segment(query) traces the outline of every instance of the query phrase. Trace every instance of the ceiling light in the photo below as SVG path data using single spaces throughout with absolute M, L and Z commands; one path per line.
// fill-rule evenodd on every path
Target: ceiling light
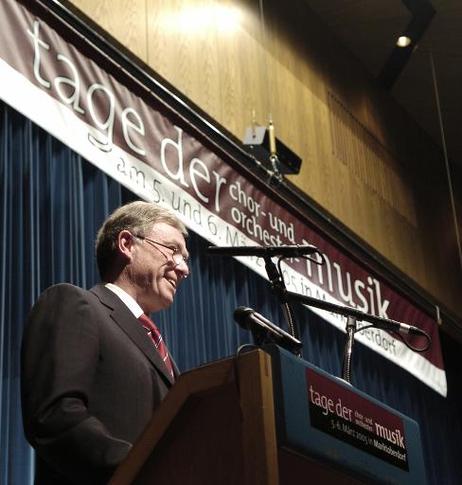
M 411 38 L 407 36 L 400 36 L 397 41 L 396 44 L 398 47 L 406 47 L 410 45 L 411 43 Z

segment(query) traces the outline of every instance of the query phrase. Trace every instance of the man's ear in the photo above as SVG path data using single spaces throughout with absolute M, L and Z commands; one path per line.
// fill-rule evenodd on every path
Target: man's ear
M 117 245 L 118 251 L 120 256 L 128 263 L 132 261 L 133 256 L 134 240 L 134 236 L 127 230 L 123 230 L 118 234 Z

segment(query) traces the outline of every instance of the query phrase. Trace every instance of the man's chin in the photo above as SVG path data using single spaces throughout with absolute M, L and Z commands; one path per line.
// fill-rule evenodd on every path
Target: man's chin
M 155 299 L 151 299 L 145 306 L 147 308 L 146 313 L 148 314 L 157 312 L 165 309 L 169 307 L 173 302 L 173 295 L 157 295 Z
M 174 292 L 173 294 L 163 295 L 162 296 L 160 300 L 161 309 L 165 309 L 167 308 L 173 303 L 174 299 Z

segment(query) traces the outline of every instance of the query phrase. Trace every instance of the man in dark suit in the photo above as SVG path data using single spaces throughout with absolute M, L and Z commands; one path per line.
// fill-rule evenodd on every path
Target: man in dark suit
M 117 466 L 123 460 L 173 383 L 178 372 L 156 328 L 145 316 L 165 308 L 172 303 L 179 284 L 189 273 L 185 240 L 186 230 L 183 224 L 171 213 L 151 203 L 139 201 L 120 207 L 107 219 L 99 231 L 96 243 L 97 262 L 103 283 L 88 291 L 69 284 L 54 285 L 43 293 L 31 312 L 23 340 L 21 381 L 24 425 L 27 438 L 36 450 L 36 484 L 101 484 L 107 482 Z

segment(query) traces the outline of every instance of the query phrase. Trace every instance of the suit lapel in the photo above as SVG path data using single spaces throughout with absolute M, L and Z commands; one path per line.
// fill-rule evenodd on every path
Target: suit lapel
M 109 314 L 111 318 L 127 335 L 133 342 L 145 355 L 162 375 L 171 386 L 174 382 L 166 366 L 140 322 L 136 319 L 134 315 L 116 294 L 102 285 L 97 285 L 90 290 L 101 302 L 104 306 L 108 308 Z M 176 375 L 178 368 L 174 365 Z

